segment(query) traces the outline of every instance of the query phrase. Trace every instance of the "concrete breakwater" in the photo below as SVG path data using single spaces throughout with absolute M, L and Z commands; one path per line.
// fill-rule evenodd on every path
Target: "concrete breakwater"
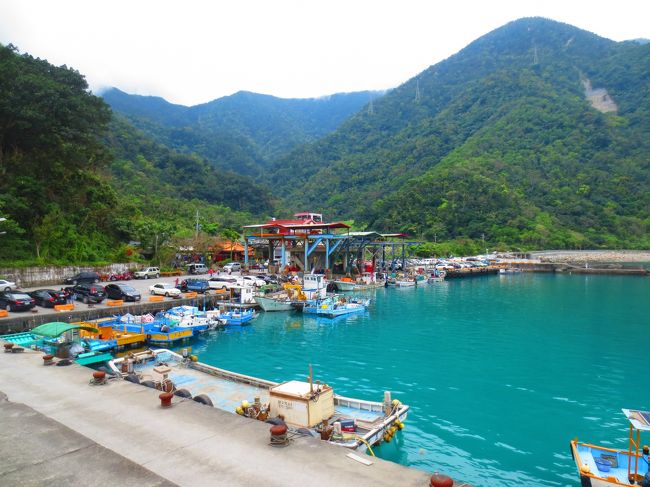
M 13 441 L 20 442 L 25 431 L 32 431 L 41 448 L 25 449 L 21 464 L 14 466 L 16 455 L 0 455 L 0 485 L 19 485 L 17 471 L 27 474 L 32 482 L 37 478 L 56 478 L 52 472 L 33 470 L 35 464 L 56 465 L 57 457 L 79 442 L 95 456 L 107 451 L 106 461 L 116 466 L 113 482 L 122 485 L 175 485 L 282 486 L 428 486 L 432 474 L 359 454 L 370 466 L 348 457 L 349 450 L 327 444 L 311 437 L 294 437 L 286 448 L 275 448 L 269 445 L 269 425 L 178 397 L 174 397 L 171 408 L 160 408 L 159 391 L 125 381 L 110 379 L 106 385 L 89 385 L 92 370 L 73 364 L 66 367 L 44 367 L 41 353 L 27 350 L 23 353 L 0 353 L 0 389 L 12 403 L 22 403 L 42 416 L 2 415 L 3 432 L 14 432 L 12 440 L 0 445 L 0 452 L 13 453 Z M 86 465 L 80 457 L 76 467 L 67 463 L 65 484 L 87 479 L 88 470 L 99 462 L 98 457 Z M 58 449 L 51 449 L 47 443 L 52 437 L 50 430 L 30 424 L 55 421 L 67 428 L 56 438 Z M 17 428 L 16 421 L 27 423 L 28 428 Z M 133 466 L 143 467 L 153 475 Z M 5 403 L 0 410 L 11 407 Z

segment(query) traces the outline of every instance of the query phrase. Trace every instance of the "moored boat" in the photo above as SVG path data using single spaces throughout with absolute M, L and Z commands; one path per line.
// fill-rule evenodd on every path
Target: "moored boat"
M 257 304 L 266 312 L 275 311 L 289 311 L 294 310 L 293 301 L 286 296 L 282 297 L 256 296 L 255 295 L 254 299 Z
M 349 314 L 362 312 L 366 311 L 370 303 L 370 299 L 362 299 L 338 295 L 335 295 L 328 298 L 306 302 L 303 308 L 303 313 L 316 315 L 329 318 L 333 318 Z
M 580 442 L 576 438 L 570 442 L 571 452 L 579 474 L 582 486 L 598 487 L 615 486 L 630 486 L 639 485 L 643 487 L 650 487 L 649 452 L 648 446 L 641 447 L 640 438 L 641 431 L 650 431 L 650 412 L 626 409 L 621 409 L 629 422 L 629 438 L 627 450 L 618 450 L 607 447 Z
M 296 434 L 307 433 L 339 446 L 363 450 L 382 441 L 389 441 L 402 426 L 410 408 L 391 398 L 390 393 L 384 393 L 384 402 L 377 402 L 337 396 L 329 385 L 312 380 L 310 375 L 309 382 L 293 381 L 278 383 L 217 368 L 167 350 L 161 349 L 141 352 L 110 361 L 109 366 L 116 375 L 132 382 L 143 383 L 146 379 L 148 385 L 175 393 L 183 397 L 193 397 L 195 401 L 255 419 L 278 423 L 282 421 Z

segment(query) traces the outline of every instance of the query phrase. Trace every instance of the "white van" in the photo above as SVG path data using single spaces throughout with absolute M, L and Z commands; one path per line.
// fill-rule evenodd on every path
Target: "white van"
M 199 263 L 188 264 L 188 273 L 196 275 L 197 274 L 204 274 L 208 273 L 208 268 L 205 264 Z

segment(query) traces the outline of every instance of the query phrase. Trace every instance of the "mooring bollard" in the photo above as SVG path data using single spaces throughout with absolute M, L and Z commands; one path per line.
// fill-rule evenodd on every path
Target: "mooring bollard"
M 53 360 L 53 355 L 49 354 L 42 356 L 43 361 L 43 365 L 51 365 L 54 363 Z
M 285 423 L 271 426 L 270 431 L 270 446 L 285 446 L 289 444 L 287 433 L 288 429 Z
M 107 382 L 106 377 L 106 373 L 103 371 L 96 371 L 92 373 L 93 378 L 90 384 L 97 385 L 101 385 L 106 383 Z
M 445 475 L 435 472 L 430 479 L 430 487 L 453 487 L 454 483 L 453 479 Z
M 14 343 L 10 343 L 5 343 L 4 345 L 4 349 L 6 353 L 11 353 L 11 349 L 14 347 Z
M 159 395 L 159 398 L 161 402 L 161 406 L 162 408 L 166 408 L 171 407 L 172 404 L 171 401 L 174 395 L 170 392 L 164 392 Z

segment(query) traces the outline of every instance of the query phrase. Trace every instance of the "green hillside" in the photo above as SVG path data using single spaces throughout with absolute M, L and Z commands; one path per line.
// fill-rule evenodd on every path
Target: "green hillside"
M 194 152 L 205 157 L 218 168 L 231 170 L 263 180 L 268 176 L 266 170 L 270 160 L 285 154 L 297 146 L 315 140 L 332 131 L 348 117 L 357 111 L 377 94 L 369 92 L 337 94 L 326 97 L 309 99 L 284 99 L 271 96 L 247 92 L 240 92 L 204 104 L 188 107 L 171 104 L 158 97 L 131 95 L 114 88 L 101 94 L 115 111 L 124 115 L 134 124 L 159 142 L 181 152 Z
M 650 247 L 650 175 L 648 164 L 650 157 L 650 46 L 631 42 L 617 43 L 565 24 L 538 18 L 517 20 L 475 41 L 459 53 L 421 73 L 375 102 L 372 111 L 359 112 L 332 134 L 307 147 L 302 147 L 275 164 L 275 182 L 290 191 L 286 200 L 296 208 L 319 208 L 332 217 L 354 218 L 376 229 L 398 229 L 433 239 L 467 237 L 507 245 L 535 247 Z M 600 112 L 585 97 L 585 86 L 590 83 L 592 89 L 605 88 L 607 93 L 595 91 L 597 102 L 612 98 L 616 111 Z
M 159 248 L 172 239 L 194 234 L 197 211 L 204 231 L 213 234 L 239 227 L 253 218 L 251 214 L 266 214 L 274 207 L 269 191 L 246 177 L 230 171 L 220 171 L 200 156 L 176 152 L 153 141 L 122 118 L 112 116 L 110 108 L 99 98 L 92 95 L 82 75 L 66 67 L 56 67 L 43 60 L 19 52 L 12 46 L 0 47 L 0 215 L 7 220 L 0 223 L 0 258 L 3 262 L 14 261 L 49 263 L 73 263 L 124 260 L 130 251 L 125 244 L 132 240 L 140 241 L 143 249 Z

